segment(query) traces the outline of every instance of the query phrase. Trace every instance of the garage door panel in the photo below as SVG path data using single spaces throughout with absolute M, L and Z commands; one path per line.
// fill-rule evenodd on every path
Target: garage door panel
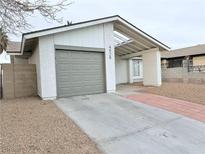
M 58 85 L 73 84 L 71 83 L 80 84 L 85 82 L 89 82 L 89 84 L 96 83 L 94 84 L 101 83 L 105 83 L 101 81 L 104 79 L 102 78 L 98 78 L 100 79 L 94 78 L 91 79 L 96 81 L 91 81 L 91 80 L 87 78 L 88 79 L 84 78 L 86 79 L 83 79 L 84 80 L 80 82 L 79 80 L 83 80 L 82 79 L 82 78 L 73 79 L 73 80 L 68 82 L 69 79 L 65 78 L 60 78 L 59 80 L 63 81 L 58 83 L 60 84 Z M 67 83 L 64 83 L 65 82 Z
M 59 73 L 60 72 L 69 72 L 67 71 L 72 72 L 79 72 L 80 69 L 82 72 L 87 72 L 88 70 L 91 72 L 96 72 L 97 71 L 101 72 L 102 70 L 98 68 L 102 66 L 101 65 L 97 66 L 92 66 L 92 70 L 89 70 L 90 69 L 90 66 L 76 66 L 70 67 L 72 66 L 67 67 L 66 65 L 59 65 L 62 67 L 57 67 Z M 68 68 L 65 68 L 66 67 Z
M 63 97 L 81 95 L 98 93 L 102 93 L 105 92 L 105 72 L 104 53 L 96 52 L 68 51 L 57 50 L 56 53 L 56 72 L 58 97 Z
M 94 87 L 91 85 L 84 85 L 86 86 L 81 87 L 83 86 L 76 86 L 71 89 L 67 87 L 62 87 L 62 89 L 63 89 L 65 93 L 64 94 L 68 93 L 67 92 L 71 93 L 75 93 L 80 92 L 80 93 L 87 92 L 94 92 L 91 90 L 95 89 L 95 91 L 102 91 L 98 89 L 103 85 L 97 85 Z M 89 91 L 85 91 L 85 89 L 87 90 Z
M 99 77 L 95 76 L 85 76 L 87 77 L 83 76 L 85 77 L 81 76 L 71 76 L 70 74 L 70 77 L 60 77 L 58 78 L 60 81 L 70 83 L 76 82 L 80 83 L 83 82 L 96 83 L 96 84 L 100 82 L 100 83 L 104 83 L 104 78 L 100 76 Z M 59 84 L 62 82 L 58 82 Z M 64 84 L 66 83 L 62 83 Z
M 71 81 L 70 78 L 68 82 L 68 79 L 61 79 L 62 82 L 59 82 L 59 85 L 64 85 L 71 84 L 69 85 L 75 84 L 77 86 L 84 83 L 84 84 L 87 83 L 88 85 L 95 84 L 95 85 L 100 84 L 104 84 L 104 82 L 102 82 L 102 79 L 96 79 L 95 81 L 91 81 L 90 79 L 80 80 L 82 81 L 76 80 L 76 79 Z M 94 80 L 94 78 L 92 79 Z M 65 82 L 67 83 L 64 83 Z
M 61 60 L 69 58 L 73 61 L 74 60 L 78 59 L 82 59 L 86 58 L 88 61 L 92 61 L 97 59 L 100 60 L 102 59 L 97 55 L 93 55 L 93 54 L 89 52 L 85 52 L 78 54 L 77 55 L 74 51 L 72 54 L 67 54 L 69 55 L 66 54 L 62 56 L 61 54 L 60 58 L 61 56 Z M 75 54 L 75 56 L 71 56 L 74 55 Z M 76 52 L 78 52 L 77 50 Z M 79 57 L 80 56 L 82 57 Z
M 105 78 L 101 76 L 104 74 L 99 71 L 95 71 L 97 72 L 91 72 L 88 76 L 87 74 L 85 75 L 86 72 L 68 72 L 70 73 L 66 72 L 57 72 L 61 74 L 62 74 L 64 78 L 69 78 L 70 77 L 77 76 L 78 78 L 79 75 L 83 75 L 79 78 L 83 79 L 81 78 L 86 77 L 91 77 L 89 76 L 94 77 L 98 77 L 96 78 L 100 77 Z M 98 73 L 97 75 L 95 74 Z
M 95 75 L 95 73 L 92 74 L 92 73 L 89 75 L 85 75 L 82 73 L 72 73 L 74 74 L 68 73 L 70 74 L 66 73 L 60 73 L 64 76 L 59 77 L 59 79 L 62 79 L 69 80 L 69 78 L 77 78 L 83 80 L 81 79 L 85 80 L 87 78 L 91 79 L 89 80 L 96 79 L 96 80 L 99 79 L 105 79 L 101 76 L 104 74 L 101 74 Z
M 102 60 L 98 55 L 94 55 L 94 54 L 90 52 L 87 52 L 75 53 L 79 51 L 74 51 L 74 52 L 67 54 L 61 54 L 59 57 L 61 58 L 60 61 L 63 61 L 67 59 L 68 57 L 71 61 L 75 61 L 79 59 L 79 60 L 83 60 L 85 57 L 87 60 L 88 61 L 95 61 L 99 60 L 102 61 Z M 63 52 L 61 51 L 56 51 L 59 52 Z M 67 52 L 66 50 L 65 52 Z
M 97 90 L 103 86 L 103 84 L 99 84 L 97 85 L 95 84 L 91 85 L 93 84 L 89 85 L 84 84 L 86 85 L 81 84 L 83 85 L 77 85 L 79 86 L 72 84 L 70 85 L 74 87 L 72 89 L 65 85 L 62 85 L 61 87 L 64 91 L 65 89 L 67 94 L 67 92 L 76 91 L 74 90 L 79 89 L 80 92 L 81 90 L 86 92 L 85 89 L 90 91 L 91 90 L 95 89 L 96 90 Z M 93 87 L 94 86 L 96 87 Z
M 83 79 L 82 78 L 87 76 L 96 77 L 100 77 L 105 78 L 101 76 L 105 74 L 103 73 L 99 70 L 93 71 L 88 74 L 87 73 L 86 75 L 87 71 L 80 72 L 80 68 L 78 71 L 71 71 L 67 72 L 63 71 L 59 71 L 56 73 L 61 73 L 59 74 L 64 75 L 60 77 L 65 77 L 65 78 L 69 77 L 67 78 L 75 76 L 84 75 L 79 78 Z
M 84 60 L 84 58 L 80 59 L 71 59 L 70 62 L 65 61 L 69 58 L 63 58 L 65 59 L 61 59 L 59 62 L 59 63 L 64 64 L 69 64 L 67 63 L 72 64 L 81 64 L 80 61 Z M 104 62 L 100 59 L 96 59 L 88 60 L 86 57 L 87 61 L 84 63 L 89 63 L 93 64 L 91 63 L 97 64 L 98 61 L 98 65 L 99 64 Z

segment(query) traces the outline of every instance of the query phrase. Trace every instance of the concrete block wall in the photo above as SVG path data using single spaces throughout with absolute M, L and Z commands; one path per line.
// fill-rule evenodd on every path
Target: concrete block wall
M 188 72 L 188 69 L 185 67 L 179 67 L 175 68 L 162 68 L 162 81 L 167 82 L 177 82 L 190 83 L 201 84 L 205 84 L 205 72 Z
M 184 78 L 184 82 L 190 83 L 201 84 L 205 84 L 205 72 L 187 72 L 187 73 Z
M 13 69 L 14 69 L 13 65 L 9 64 L 3 64 L 2 67 L 2 92 L 3 96 L 1 97 L 6 98 L 14 98 L 14 73 Z
M 36 70 L 35 65 L 31 64 L 3 64 L 2 67 L 3 73 L 2 77 L 3 97 L 4 99 L 13 98 L 25 97 L 32 96 L 36 96 L 37 94 L 37 87 Z

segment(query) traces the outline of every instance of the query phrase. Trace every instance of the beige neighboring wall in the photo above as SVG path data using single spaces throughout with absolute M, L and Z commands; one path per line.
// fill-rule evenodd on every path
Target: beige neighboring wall
M 8 98 L 14 98 L 31 96 L 35 96 L 37 95 L 36 90 L 37 86 L 36 81 L 36 70 L 35 65 L 30 64 L 24 65 L 26 64 L 4 64 L 2 65 L 3 75 L 3 85 L 2 83 L 3 91 L 3 98 L 7 99 Z
M 2 97 L 5 98 L 14 98 L 14 85 L 13 81 L 14 83 L 14 78 L 13 65 L 9 64 L 3 64 L 2 67 L 2 73 L 3 71 L 2 78 L 2 95 L 3 93 Z
M 205 65 L 205 56 L 196 56 L 198 57 L 193 57 L 193 66 Z
M 14 56 L 11 56 L 11 63 L 14 64 L 28 64 L 28 59 Z

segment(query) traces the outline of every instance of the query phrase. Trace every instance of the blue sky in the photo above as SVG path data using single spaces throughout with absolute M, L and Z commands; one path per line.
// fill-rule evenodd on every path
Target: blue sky
M 37 14 L 33 15 L 34 16 L 28 18 L 29 23 L 31 23 L 33 27 L 32 30 L 36 30 L 60 25 L 65 24 L 67 20 L 72 21 L 73 23 L 81 21 L 93 19 L 108 16 L 115 15 L 119 15 L 132 23 L 146 32 L 174 49 L 179 48 L 185 47 L 193 45 L 205 43 L 205 0 L 140 0 L 106 0 L 102 1 L 92 0 L 74 0 L 74 3 L 58 14 L 59 17 L 63 17 L 63 23 L 47 22 L 44 18 Z M 20 40 L 21 36 L 11 36 L 10 34 L 10 38 L 14 40 Z

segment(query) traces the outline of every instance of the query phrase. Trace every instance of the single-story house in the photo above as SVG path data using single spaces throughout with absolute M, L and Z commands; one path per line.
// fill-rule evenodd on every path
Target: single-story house
M 20 50 L 21 43 L 19 42 L 12 41 L 8 41 L 7 47 L 7 51 L 5 52 L 4 50 L 4 52 L 0 54 L 0 64 L 9 63 L 11 63 L 12 62 L 10 57 L 9 54 L 12 53 L 18 53 Z
M 188 61 L 190 66 L 205 66 L 205 44 L 201 44 L 203 45 L 199 45 L 183 48 L 178 49 L 167 52 L 166 51 L 161 53 L 162 63 L 162 65 L 166 65 L 166 67 L 171 68 L 178 67 L 182 67 L 183 65 L 183 61 Z
M 169 51 L 169 47 L 162 43 L 119 16 L 112 16 L 109 17 L 72 24 L 46 29 L 23 34 L 20 51 L 10 53 L 10 55 L 15 55 L 16 58 L 23 58 L 28 64 L 36 64 L 37 78 L 37 85 L 38 95 L 43 99 L 55 99 L 59 97 L 64 97 L 80 95 L 110 92 L 115 92 L 117 84 L 126 83 L 132 83 L 136 81 L 143 81 L 143 85 L 160 86 L 161 84 L 161 60 L 160 51 Z

